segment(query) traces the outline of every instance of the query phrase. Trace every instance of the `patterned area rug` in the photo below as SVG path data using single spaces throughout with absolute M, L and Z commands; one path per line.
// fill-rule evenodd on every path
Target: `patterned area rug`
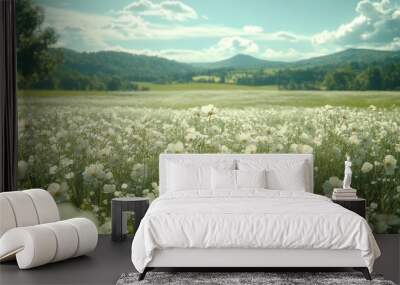
M 307 272 L 221 272 L 148 272 L 144 280 L 138 282 L 138 273 L 134 273 L 122 274 L 116 285 L 137 285 L 155 284 L 159 285 L 168 284 L 177 285 L 192 284 L 235 285 L 257 284 L 278 285 L 317 284 L 332 285 L 356 285 L 360 284 L 377 285 L 396 285 L 391 281 L 385 280 L 380 276 L 374 276 L 372 281 L 366 280 L 360 272 L 319 272 L 317 273 Z

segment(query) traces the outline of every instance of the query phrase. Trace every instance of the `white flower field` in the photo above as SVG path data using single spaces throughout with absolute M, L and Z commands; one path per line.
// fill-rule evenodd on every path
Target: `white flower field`
M 182 153 L 315 153 L 315 192 L 329 196 L 333 188 L 341 186 L 346 153 L 351 155 L 353 162 L 353 187 L 358 189 L 358 195 L 367 199 L 368 207 L 368 219 L 374 231 L 380 233 L 400 233 L 400 108 L 395 106 L 386 108 L 372 106 L 365 108 L 321 106 L 313 107 L 279 106 L 243 107 L 217 107 L 207 104 L 181 109 L 174 109 L 162 106 L 148 107 L 122 106 L 115 98 L 115 104 L 90 104 L 79 102 L 81 97 L 65 99 L 43 98 L 36 105 L 33 100 L 23 99 L 19 101 L 19 144 L 18 181 L 20 189 L 39 187 L 48 190 L 60 204 L 60 210 L 63 216 L 85 215 L 94 220 L 102 232 L 110 232 L 110 200 L 114 197 L 130 195 L 154 197 L 158 196 L 158 155 L 163 152 Z

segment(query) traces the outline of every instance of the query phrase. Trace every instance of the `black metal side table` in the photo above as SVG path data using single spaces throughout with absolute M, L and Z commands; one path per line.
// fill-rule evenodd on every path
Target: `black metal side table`
M 362 217 L 365 218 L 366 216 L 366 200 L 362 198 L 353 198 L 355 199 L 341 200 L 332 199 L 333 202 L 340 205 L 345 208 L 356 213 Z
M 112 228 L 112 241 L 121 241 L 125 239 L 127 234 L 127 212 L 134 212 L 134 230 L 136 231 L 149 206 L 149 199 L 141 197 L 124 197 L 120 198 L 116 198 L 112 199 L 111 204 Z

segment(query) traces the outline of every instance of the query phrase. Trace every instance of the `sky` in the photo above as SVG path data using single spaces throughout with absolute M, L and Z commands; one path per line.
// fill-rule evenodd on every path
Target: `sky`
M 64 47 L 80 51 L 112 50 L 163 57 L 183 62 L 211 62 L 225 59 L 240 53 L 275 61 L 293 61 L 328 54 L 350 48 L 368 48 L 384 50 L 400 50 L 400 0 L 209 0 L 37 0 L 33 0 L 35 4 L 43 7 L 45 12 L 45 26 L 53 27 L 59 35 L 58 46 Z

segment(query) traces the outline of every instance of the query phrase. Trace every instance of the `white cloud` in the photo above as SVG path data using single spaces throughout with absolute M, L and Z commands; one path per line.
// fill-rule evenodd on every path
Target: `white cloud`
M 269 48 L 268 48 L 261 54 L 262 58 L 270 60 L 279 61 L 291 61 L 305 59 L 324 55 L 328 53 L 328 50 L 322 49 L 315 51 L 307 52 L 301 51 L 291 48 L 287 50 L 277 50 Z
M 266 43 L 274 41 L 287 42 L 310 41 L 307 37 L 283 31 L 268 33 L 264 32 L 262 27 L 251 25 L 247 25 L 238 28 L 201 23 L 194 25 L 184 25 L 177 23 L 154 22 L 142 15 L 125 10 L 113 11 L 104 16 L 65 9 L 46 7 L 46 25 L 54 27 L 60 36 L 58 45 L 80 51 L 117 50 L 141 54 L 154 55 L 187 62 L 213 61 L 224 59 L 239 53 L 245 53 L 260 56 L 261 46 Z M 214 39 L 216 43 L 209 47 L 201 49 L 186 49 L 174 48 L 155 51 L 151 49 L 136 49 L 134 44 L 136 40 L 143 40 L 147 41 L 156 40 L 197 39 L 200 38 Z M 122 48 L 121 45 L 133 48 Z
M 203 23 L 199 23 L 195 25 L 183 25 L 179 23 L 167 23 L 150 21 L 150 20 L 136 11 L 135 13 L 125 7 L 124 9 L 117 11 L 111 11 L 105 16 L 65 9 L 47 7 L 45 20 L 47 25 L 54 27 L 60 35 L 60 44 L 72 48 L 90 50 L 98 50 L 108 45 L 107 43 L 117 40 L 121 41 L 142 40 L 163 40 L 207 38 L 245 37 L 258 42 L 278 41 L 285 42 L 309 41 L 308 37 L 300 35 L 296 35 L 289 32 L 283 31 L 268 33 L 264 32 L 262 27 L 251 25 L 246 25 L 240 28 L 230 27 L 222 25 L 215 25 Z M 161 5 L 166 1 L 155 4 L 146 0 L 133 3 L 148 3 L 145 5 Z M 174 16 L 183 19 L 182 15 L 178 16 Z M 140 13 L 145 13 L 142 8 Z M 172 14 L 166 14 L 169 18 Z M 75 48 L 80 45 L 83 47 Z
M 140 18 L 143 22 L 143 24 L 139 26 L 127 23 L 122 19 L 133 15 L 126 15 L 126 14 L 113 20 L 113 21 L 109 28 L 115 32 L 120 34 L 125 40 L 146 39 L 165 40 L 199 38 L 217 38 L 242 34 L 242 31 L 233 28 L 221 26 L 209 25 L 183 26 L 177 25 L 170 26 L 166 25 L 155 24 L 147 22 Z
M 314 44 L 337 44 L 347 46 L 361 46 L 378 47 L 384 45 L 391 45 L 400 34 L 400 7 L 392 1 L 388 0 L 381 0 L 377 1 L 367 0 L 361 0 L 356 7 L 357 16 L 351 21 L 340 26 L 336 30 L 330 31 L 326 30 L 313 36 L 312 40 Z
M 126 48 L 119 46 L 110 46 L 107 50 L 119 51 L 124 52 L 135 54 L 151 56 L 156 56 L 182 62 L 200 62 L 211 61 L 220 59 L 219 57 L 215 57 L 215 55 L 207 49 L 200 50 L 182 49 L 168 49 L 158 50 Z
M 234 36 L 236 37 L 229 37 L 221 39 L 218 43 L 216 47 L 219 50 L 232 53 L 256 53 L 260 50 L 259 49 L 258 45 L 253 41 L 242 37 Z
M 274 38 L 281 40 L 285 40 L 294 42 L 299 41 L 308 41 L 311 39 L 307 36 L 301 35 L 297 35 L 289 32 L 281 31 L 273 34 Z
M 245 26 L 242 28 L 236 28 L 219 25 L 199 24 L 201 25 L 189 25 L 185 26 L 181 25 L 165 25 L 148 22 L 139 17 L 127 14 L 121 14 L 119 17 L 115 18 L 109 28 L 120 34 L 127 40 L 142 39 L 170 40 L 174 39 L 209 38 L 236 37 L 234 36 L 252 38 L 253 40 L 262 41 L 288 41 L 292 42 L 305 41 L 309 42 L 310 38 L 305 36 L 292 34 L 292 33 L 282 31 L 282 32 L 267 33 L 263 32 L 261 27 L 251 26 Z M 126 21 L 129 17 L 133 17 L 131 22 Z M 141 25 L 136 25 L 140 18 Z
M 118 33 L 104 27 L 112 23 L 113 18 L 109 16 L 103 16 L 95 14 L 84 13 L 70 10 L 50 7 L 46 7 L 45 10 L 46 16 L 45 21 L 45 25 L 55 28 L 60 37 L 58 45 L 70 48 L 74 48 L 80 50 L 84 49 L 86 50 L 101 49 L 107 46 L 105 40 L 118 40 L 123 38 Z
M 259 26 L 249 25 L 245 26 L 244 25 L 243 30 L 244 32 L 250 34 L 256 34 L 261 33 L 263 32 L 263 28 Z
M 386 46 L 386 49 L 389 50 L 399 50 L 400 48 L 400 36 L 395 38 L 394 38 L 393 42 L 392 42 Z
M 117 13 L 117 17 L 114 18 L 109 28 L 120 34 L 127 40 L 142 39 L 170 40 L 174 39 L 195 38 L 211 38 L 234 37 L 236 36 L 252 38 L 253 40 L 264 41 L 289 41 L 293 42 L 300 41 L 307 41 L 311 40 L 307 36 L 296 35 L 292 33 L 283 31 L 271 33 L 265 33 L 262 27 L 247 25 L 240 28 L 236 28 L 219 25 L 202 24 L 192 25 L 177 25 L 153 23 L 145 20 L 141 17 L 123 10 Z
M 198 15 L 196 11 L 191 7 L 187 5 L 180 1 L 172 0 L 161 1 L 160 4 L 150 0 L 138 0 L 126 6 L 123 11 L 127 12 L 128 11 L 134 14 L 142 16 L 153 16 L 162 18 L 171 21 L 185 21 L 191 19 L 197 19 Z
M 255 42 L 245 38 L 239 37 L 226 37 L 228 38 L 223 38 L 214 45 L 208 48 L 196 50 L 188 49 L 166 49 L 160 50 L 138 49 L 134 49 L 124 48 L 120 46 L 114 46 L 107 48 L 110 50 L 115 50 L 137 54 L 141 54 L 151 56 L 157 56 L 183 62 L 208 62 L 220 60 L 224 58 L 228 58 L 239 53 L 253 54 L 254 55 L 259 52 L 259 47 Z

